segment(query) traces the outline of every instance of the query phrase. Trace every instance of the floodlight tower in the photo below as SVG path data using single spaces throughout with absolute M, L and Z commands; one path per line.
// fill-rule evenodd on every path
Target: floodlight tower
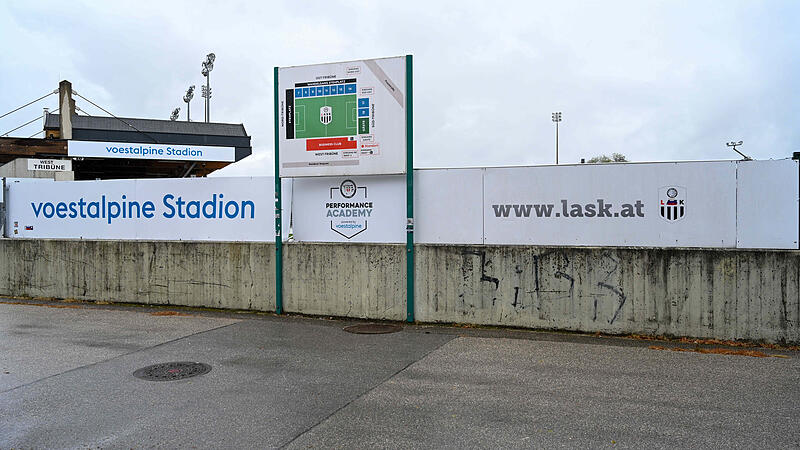
M 176 121 L 179 115 L 180 109 L 181 108 L 175 108 L 172 112 L 170 116 L 170 120 L 172 121 Z
M 201 70 L 202 75 L 206 77 L 206 86 L 203 87 L 201 95 L 205 98 L 205 122 L 210 122 L 210 100 L 211 96 L 210 79 L 210 73 L 213 69 L 215 58 L 215 53 L 210 53 L 206 56 L 206 60 L 202 64 L 203 69 Z
M 184 97 L 183 98 L 184 101 L 187 105 L 187 121 L 191 121 L 190 118 L 190 101 L 192 100 L 194 93 L 195 85 L 191 85 L 188 89 Z
M 553 112 L 552 115 L 552 121 L 555 123 L 556 127 L 556 137 L 555 146 L 556 152 L 556 156 L 555 160 L 557 166 L 558 164 L 558 158 L 559 150 L 558 152 L 559 141 L 558 132 L 559 124 L 562 120 L 562 112 Z

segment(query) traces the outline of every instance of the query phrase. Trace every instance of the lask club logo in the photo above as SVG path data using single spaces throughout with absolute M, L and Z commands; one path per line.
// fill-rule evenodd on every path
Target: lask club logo
M 320 122 L 325 125 L 328 125 L 332 120 L 332 108 L 329 106 L 324 106 L 320 108 Z
M 367 186 L 357 186 L 353 180 L 345 180 L 338 186 L 330 187 L 329 192 L 330 201 L 326 203 L 327 217 L 330 221 L 330 229 L 348 240 L 367 230 L 369 219 L 373 210 L 373 202 L 368 200 Z
M 659 200 L 660 216 L 668 222 L 672 222 L 683 219 L 686 213 L 686 188 L 678 186 L 666 186 L 659 189 Z

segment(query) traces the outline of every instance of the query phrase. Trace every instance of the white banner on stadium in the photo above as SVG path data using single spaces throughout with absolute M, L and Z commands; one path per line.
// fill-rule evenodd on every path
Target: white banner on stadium
M 800 208 L 798 204 L 800 189 L 800 168 L 797 160 L 786 159 L 770 161 L 741 161 L 737 163 L 737 248 L 771 248 L 798 249 L 798 234 L 800 230 Z
M 401 174 L 406 172 L 406 56 L 379 59 L 279 68 L 278 75 L 280 177 L 376 175 L 381 174 Z
M 231 162 L 235 161 L 235 147 L 221 147 L 193 145 L 129 143 L 82 141 L 68 140 L 68 156 L 74 157 L 120 158 L 139 159 L 173 160 L 188 161 L 216 161 Z
M 292 227 L 295 240 L 309 242 L 347 242 L 402 243 L 406 242 L 406 208 L 405 193 L 406 185 L 404 176 L 375 176 L 371 177 L 345 177 L 299 178 L 293 181 Z
M 556 166 L 485 169 L 484 186 L 484 227 L 486 244 L 522 244 L 545 245 L 690 247 L 734 247 L 736 243 L 736 162 L 706 162 Z
M 471 169 L 427 169 L 414 171 L 415 242 L 420 243 L 464 244 L 483 244 L 483 169 Z
M 273 177 L 253 178 L 197 178 L 88 181 L 31 181 L 15 179 L 8 179 L 9 198 L 7 215 L 9 222 L 8 233 L 11 238 L 74 238 L 97 239 L 185 240 L 242 241 L 275 241 Z M 290 201 L 291 189 L 288 182 L 285 199 Z

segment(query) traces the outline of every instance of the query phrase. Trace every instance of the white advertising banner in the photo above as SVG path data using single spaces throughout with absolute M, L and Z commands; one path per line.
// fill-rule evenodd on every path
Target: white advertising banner
M 415 242 L 422 243 L 465 244 L 483 244 L 483 210 L 482 206 L 483 188 L 483 169 L 427 169 L 414 171 Z
M 381 243 L 404 243 L 406 239 L 406 185 L 404 176 L 374 176 L 370 177 L 346 177 L 300 178 L 293 180 L 292 226 L 295 240 L 307 242 L 358 242 Z
M 732 161 L 719 162 L 656 163 L 650 164 L 614 164 L 485 169 L 484 188 L 484 224 L 486 244 L 521 244 L 544 245 L 685 247 L 736 247 L 736 163 Z
M 797 160 L 786 160 L 769 161 L 741 161 L 737 163 L 737 248 L 767 248 L 798 249 L 798 233 L 800 233 L 800 212 L 798 202 L 800 194 L 800 169 Z
M 279 118 L 278 122 L 280 177 L 374 175 L 383 174 L 401 174 L 406 172 L 406 57 L 397 57 L 326 64 L 278 68 Z
M 16 179 L 8 180 L 9 197 L 14 199 L 8 204 L 9 238 L 74 238 L 97 239 L 185 240 L 242 241 L 275 241 L 274 212 L 274 177 L 243 178 L 203 178 L 82 181 L 28 181 Z
M 235 147 L 222 147 L 176 144 L 121 143 L 113 142 L 78 141 L 69 140 L 68 145 L 68 156 L 75 157 L 120 158 L 190 161 L 210 161 L 231 162 L 235 161 Z

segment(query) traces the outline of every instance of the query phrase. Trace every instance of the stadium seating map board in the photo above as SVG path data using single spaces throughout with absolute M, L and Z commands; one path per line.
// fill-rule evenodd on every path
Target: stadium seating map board
M 405 173 L 406 130 L 405 103 L 406 70 L 404 57 L 378 59 L 317 65 L 280 68 L 278 78 L 279 106 L 279 141 L 280 177 L 308 176 L 331 176 Z

